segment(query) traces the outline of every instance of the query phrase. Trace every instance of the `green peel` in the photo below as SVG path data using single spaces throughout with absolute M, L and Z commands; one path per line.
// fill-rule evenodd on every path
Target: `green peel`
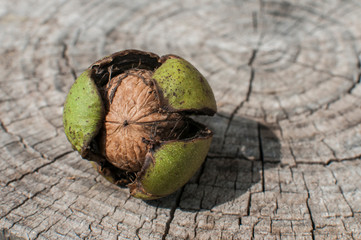
M 184 59 L 179 58 L 169 58 L 153 73 L 153 78 L 156 82 L 160 93 L 164 100 L 164 105 L 174 111 L 189 111 L 200 112 L 212 115 L 217 111 L 216 102 L 211 88 L 207 81 L 197 69 Z
M 91 70 L 89 69 L 79 76 L 71 88 L 67 96 L 64 106 L 63 121 L 65 134 L 75 150 L 77 150 L 83 158 L 86 155 L 87 149 L 91 141 L 97 134 L 102 123 L 102 119 L 104 118 L 104 112 L 102 100 L 100 95 L 94 82 L 91 78 Z
M 163 143 L 160 148 L 157 149 L 154 154 L 155 164 L 150 161 L 150 165 L 139 181 L 131 185 L 137 185 L 137 188 L 132 191 L 133 196 L 144 199 L 153 199 L 168 195 L 172 193 L 184 185 L 192 177 L 202 164 L 204 161 L 210 146 L 212 138 L 211 136 L 204 138 L 199 138 L 188 141 L 175 141 Z

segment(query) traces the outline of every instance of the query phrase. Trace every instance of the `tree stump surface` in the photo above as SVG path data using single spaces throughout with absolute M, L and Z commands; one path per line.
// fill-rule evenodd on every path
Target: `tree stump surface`
M 0 187 L 0 239 L 361 239 L 361 86 L 360 82 L 361 52 L 361 5 L 358 0 L 286 1 L 275 0 L 245 1 L 217 1 L 115 0 L 75 1 L 53 0 L 14 1 L 0 0 L 0 72 Z M 180 55 L 195 65 L 205 76 L 214 90 L 219 110 L 214 118 L 201 118 L 215 133 L 210 152 L 198 173 L 179 191 L 163 199 L 147 202 L 129 197 L 128 189 L 114 186 L 99 175 L 90 164 L 73 151 L 64 134 L 62 124 L 62 109 L 67 92 L 77 76 L 93 62 L 111 53 L 129 48 L 151 51 L 161 55 L 169 53 Z

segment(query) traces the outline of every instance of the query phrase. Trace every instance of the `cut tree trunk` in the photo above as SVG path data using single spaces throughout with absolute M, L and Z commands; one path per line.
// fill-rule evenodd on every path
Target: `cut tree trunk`
M 361 24 L 361 5 L 358 0 L 288 1 L 273 0 L 245 1 L 217 1 L 115 0 L 75 1 L 52 0 L 16 1 L 0 0 L 0 69 L 1 73 L 0 82 L 0 239 L 284 239 L 361 239 L 361 86 L 360 82 Z M 210 152 L 198 173 L 179 191 L 166 198 L 148 202 L 129 197 L 129 190 L 115 186 L 104 179 L 72 149 L 64 134 L 62 124 L 62 108 L 67 92 L 77 76 L 93 62 L 111 53 L 130 48 L 155 52 L 160 55 L 174 53 L 192 62 L 206 77 L 214 90 L 219 110 L 215 117 L 202 119 L 215 133 Z

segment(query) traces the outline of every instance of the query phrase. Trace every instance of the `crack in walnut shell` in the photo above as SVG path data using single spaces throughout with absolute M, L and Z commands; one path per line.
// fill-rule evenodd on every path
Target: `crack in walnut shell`
M 105 103 L 106 114 L 104 124 L 99 135 L 99 148 L 101 153 L 112 164 L 118 168 L 127 172 L 137 172 L 141 170 L 145 160 L 145 156 L 149 149 L 150 143 L 152 143 L 179 138 L 186 126 L 183 116 L 178 113 L 166 113 L 161 110 L 158 97 L 152 79 L 153 72 L 148 70 L 141 70 L 133 69 L 112 78 L 103 89 L 103 98 L 108 99 Z

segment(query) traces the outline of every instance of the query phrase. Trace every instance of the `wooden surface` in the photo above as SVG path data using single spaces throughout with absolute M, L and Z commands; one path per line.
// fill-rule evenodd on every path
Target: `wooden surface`
M 189 0 L 183 1 L 147 0 L 121 1 L 51 0 L 16 1 L 0 0 L 0 122 L 0 239 L 345 239 L 361 239 L 361 86 L 360 82 L 361 24 L 361 5 L 358 0 L 286 1 L 231 1 Z M 62 125 L 62 107 L 67 92 L 76 77 L 93 62 L 110 53 L 129 48 L 142 49 L 160 54 L 173 53 L 188 59 L 206 76 L 214 90 L 219 110 L 215 117 L 203 119 L 216 133 L 209 154 L 198 174 L 180 191 L 162 200 L 146 202 L 129 197 L 128 190 L 113 186 L 97 174 L 88 163 L 72 150 L 64 135 Z

